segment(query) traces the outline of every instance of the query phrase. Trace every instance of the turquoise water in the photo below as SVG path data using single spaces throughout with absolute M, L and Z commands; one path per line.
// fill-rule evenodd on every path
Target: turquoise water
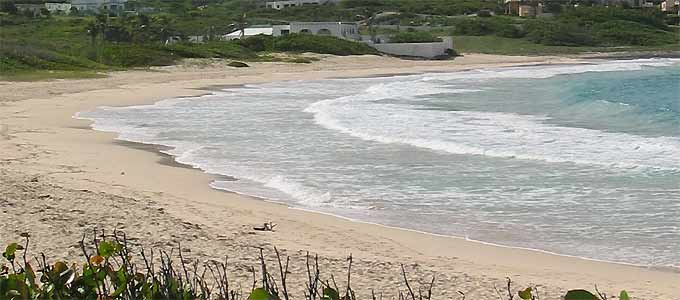
M 354 219 L 499 244 L 611 261 L 660 266 L 680 266 L 680 64 L 671 60 L 603 61 L 584 65 L 526 67 L 377 78 L 283 82 L 232 88 L 207 96 L 162 101 L 153 105 L 122 108 L 103 107 L 79 116 L 95 120 L 94 129 L 119 132 L 121 139 L 172 146 L 176 159 L 212 173 L 232 176 L 239 180 L 212 182 L 213 187 L 277 200 L 301 208 L 336 214 Z

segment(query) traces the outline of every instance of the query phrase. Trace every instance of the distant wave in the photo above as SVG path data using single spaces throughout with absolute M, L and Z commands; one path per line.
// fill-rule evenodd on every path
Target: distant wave
M 481 155 L 500 158 L 536 160 L 554 163 L 573 163 L 642 170 L 680 171 L 680 163 L 672 153 L 680 153 L 680 139 L 673 137 L 646 137 L 623 133 L 614 133 L 582 128 L 558 126 L 549 124 L 550 118 L 543 116 L 532 116 L 507 113 L 468 111 L 447 111 L 416 109 L 408 105 L 377 103 L 382 100 L 408 98 L 415 99 L 420 96 L 438 93 L 474 92 L 479 90 L 443 89 L 432 81 L 475 78 L 488 80 L 499 78 L 544 78 L 562 74 L 632 70 L 637 70 L 645 66 L 664 66 L 674 63 L 667 60 L 640 60 L 633 61 L 537 68 L 506 69 L 491 71 L 486 70 L 452 74 L 428 75 L 419 80 L 373 85 L 359 94 L 320 101 L 309 105 L 304 111 L 313 114 L 315 122 L 323 127 L 369 141 L 404 144 L 455 154 L 470 155 Z M 606 105 L 615 104 L 627 110 L 626 104 L 606 101 Z
M 577 74 L 591 72 L 633 71 L 640 70 L 644 67 L 660 67 L 671 66 L 680 63 L 680 59 L 654 58 L 656 59 L 644 59 L 620 61 L 606 61 L 595 63 L 544 66 L 540 67 L 516 67 L 493 69 L 481 69 L 463 72 L 449 73 L 428 74 L 424 79 L 426 81 L 436 80 L 471 79 L 477 80 L 482 79 L 524 78 L 535 78 L 537 79 L 548 78 L 559 75 L 570 74 Z

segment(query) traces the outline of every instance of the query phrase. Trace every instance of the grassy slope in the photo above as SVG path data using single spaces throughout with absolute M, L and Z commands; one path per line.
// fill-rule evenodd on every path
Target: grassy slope
M 593 52 L 608 52 L 631 51 L 676 51 L 680 50 L 680 43 L 657 46 L 644 47 L 640 46 L 604 47 L 582 47 L 552 46 L 537 44 L 524 39 L 517 39 L 494 36 L 458 36 L 454 37 L 454 47 L 458 52 L 465 53 L 480 53 L 506 55 L 548 55 L 575 54 Z
M 81 18 L 54 18 L 50 20 L 23 20 L 21 24 L 11 25 L 3 24 L 0 33 L 0 40 L 4 41 L 0 45 L 0 78 L 5 79 L 37 80 L 47 78 L 75 78 L 95 76 L 97 71 L 110 69 L 110 67 L 95 62 L 87 58 L 88 51 L 92 50 L 89 44 L 89 39 L 83 31 L 85 20 Z
M 220 58 L 251 61 L 267 61 L 274 60 L 297 63 L 307 63 L 312 61 L 303 57 L 278 58 L 274 56 L 267 56 L 266 52 L 310 52 L 340 55 L 375 54 L 375 50 L 364 44 L 330 37 L 306 35 L 291 35 L 277 38 L 267 37 L 258 37 L 250 38 L 244 42 L 232 42 L 218 41 L 201 44 L 182 44 L 162 45 L 156 38 L 137 43 L 125 42 L 106 42 L 98 38 L 94 46 L 84 28 L 93 18 L 56 17 L 48 19 L 27 19 L 17 18 L 0 20 L 3 27 L 0 33 L 0 80 L 35 80 L 55 78 L 84 78 L 97 77 L 103 71 L 174 64 L 177 60 L 184 58 Z

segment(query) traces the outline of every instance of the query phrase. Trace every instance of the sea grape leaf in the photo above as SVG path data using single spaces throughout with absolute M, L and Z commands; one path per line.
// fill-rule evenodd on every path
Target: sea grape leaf
M 99 244 L 98 248 L 99 254 L 104 257 L 110 257 L 121 249 L 121 245 L 116 242 L 107 241 L 103 241 Z
M 55 275 L 60 275 L 68 269 L 68 266 L 63 262 L 59 261 L 55 263 L 52 270 L 53 271 Z
M 519 297 L 522 299 L 527 300 L 531 300 L 532 298 L 532 290 L 534 290 L 530 287 L 527 287 L 525 290 L 519 291 L 518 292 Z
M 630 300 L 630 298 L 628 294 L 625 290 L 620 291 L 619 300 Z
M 253 290 L 248 298 L 248 300 L 269 300 L 270 296 L 268 292 L 263 288 L 257 288 Z
M 338 291 L 332 288 L 328 287 L 327 287 L 323 289 L 323 299 L 326 300 L 338 300 L 340 299 Z
M 599 300 L 599 298 L 590 292 L 585 290 L 580 289 L 578 290 L 574 290 L 568 291 L 564 299 L 565 300 Z
M 102 265 L 100 264 L 104 261 L 104 257 L 103 257 L 99 255 L 95 255 L 90 258 L 90 263 L 97 266 Z
M 2 256 L 6 258 L 10 262 L 14 260 L 16 251 L 18 248 L 18 244 L 16 243 L 10 243 L 6 248 L 5 252 L 2 253 Z

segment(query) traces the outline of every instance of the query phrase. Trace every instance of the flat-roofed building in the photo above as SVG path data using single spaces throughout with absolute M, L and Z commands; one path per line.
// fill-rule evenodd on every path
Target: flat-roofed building
M 273 26 L 273 35 L 276 36 L 284 35 L 292 33 L 334 36 L 340 38 L 352 40 L 360 40 L 359 29 L 358 24 L 354 22 L 292 22 L 288 25 L 277 25 Z
M 286 0 L 282 1 L 272 1 L 266 2 L 265 7 L 278 10 L 284 9 L 290 7 L 309 5 L 320 5 L 334 3 L 339 3 L 341 0 Z

